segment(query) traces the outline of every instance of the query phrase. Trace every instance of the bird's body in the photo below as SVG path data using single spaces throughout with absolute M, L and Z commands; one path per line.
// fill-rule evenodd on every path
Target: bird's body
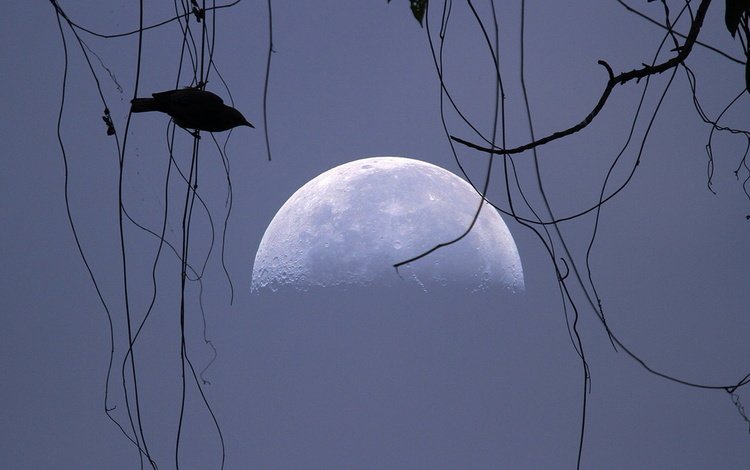
M 222 132 L 238 126 L 246 126 L 253 127 L 238 110 L 226 105 L 220 97 L 210 92 L 196 88 L 186 88 L 155 93 L 150 98 L 136 98 L 131 101 L 131 112 L 136 113 L 157 111 L 168 114 L 178 126 L 186 129 L 201 130 L 211 132 Z

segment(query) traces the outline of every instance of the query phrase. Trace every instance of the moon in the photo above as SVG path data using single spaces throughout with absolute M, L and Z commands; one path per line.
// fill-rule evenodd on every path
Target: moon
M 480 202 L 480 196 L 468 183 L 453 173 L 430 163 L 404 157 L 382 156 L 351 161 L 324 172 L 297 190 L 278 211 L 264 233 L 255 257 L 250 291 L 277 290 L 288 287 L 303 291 L 318 287 L 388 285 L 412 283 L 424 290 L 451 287 L 480 291 L 499 286 L 514 292 L 524 291 L 523 269 L 516 245 L 508 228 L 498 212 L 485 201 L 476 223 L 469 234 L 458 242 L 435 251 L 426 257 L 401 267 L 397 273 L 393 265 L 460 236 L 468 228 Z

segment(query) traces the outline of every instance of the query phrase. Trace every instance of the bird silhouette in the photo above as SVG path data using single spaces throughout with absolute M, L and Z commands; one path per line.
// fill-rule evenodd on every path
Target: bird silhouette
M 213 93 L 197 88 L 184 88 L 156 93 L 152 94 L 152 98 L 136 98 L 131 101 L 131 112 L 137 113 L 157 111 L 167 114 L 174 120 L 175 124 L 187 130 L 215 132 L 222 132 L 240 126 L 254 127 L 238 110 L 225 104 L 221 98 Z M 197 131 L 192 133 L 197 137 Z

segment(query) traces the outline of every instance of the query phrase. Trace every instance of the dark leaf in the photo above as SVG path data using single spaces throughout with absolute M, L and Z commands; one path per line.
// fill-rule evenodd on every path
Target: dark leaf
M 423 24 L 423 20 L 427 6 L 428 0 L 410 0 L 410 4 L 412 12 L 414 16 L 421 25 Z
M 427 5 L 428 0 L 410 0 L 410 7 L 412 12 L 414 16 L 420 24 L 420 27 L 423 23 L 423 19 L 426 11 Z M 390 3 L 391 0 L 387 0 L 387 3 Z
M 742 16 L 750 10 L 750 0 L 726 0 L 725 20 L 726 27 L 733 37 L 735 36 L 741 20 Z

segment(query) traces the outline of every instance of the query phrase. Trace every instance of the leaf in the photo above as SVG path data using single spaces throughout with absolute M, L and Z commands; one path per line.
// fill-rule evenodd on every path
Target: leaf
M 736 35 L 742 16 L 750 11 L 750 0 L 726 0 L 725 19 L 725 23 L 728 30 L 733 38 Z
M 427 5 L 428 0 L 410 0 L 410 7 L 412 12 L 414 16 L 422 27 L 424 15 L 426 11 Z M 391 0 L 387 0 L 387 3 L 390 3 Z
M 414 16 L 420 24 L 422 26 L 428 0 L 410 0 L 410 5 L 412 12 Z

